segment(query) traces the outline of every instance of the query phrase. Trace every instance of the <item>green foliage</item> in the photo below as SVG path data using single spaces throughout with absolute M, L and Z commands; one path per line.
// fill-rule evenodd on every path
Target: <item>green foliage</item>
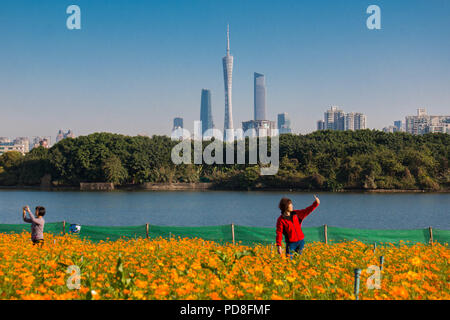
M 102 166 L 102 169 L 104 173 L 107 182 L 111 182 L 115 184 L 120 184 L 126 181 L 128 174 L 127 170 L 123 167 L 121 161 L 119 157 L 115 155 L 112 155 L 112 156 L 105 160 Z
M 450 172 L 449 168 L 450 148 L 450 136 L 446 134 L 429 134 L 416 136 L 405 133 L 388 133 L 372 130 L 360 130 L 358 131 L 319 131 L 306 135 L 297 135 L 289 134 L 280 136 L 280 163 L 278 173 L 272 176 L 260 176 L 261 164 L 189 164 L 174 165 L 171 160 L 171 150 L 179 142 L 171 140 L 168 136 L 135 137 L 106 133 L 96 133 L 74 139 L 64 139 L 50 149 L 36 148 L 24 157 L 18 152 L 6 153 L 0 157 L 0 185 L 39 185 L 43 176 L 50 176 L 54 184 L 63 185 L 77 185 L 81 182 L 112 182 L 119 185 L 124 184 L 193 182 L 208 181 L 223 189 L 271 188 L 312 190 L 373 189 L 417 189 L 438 190 L 450 188 Z M 251 140 L 245 139 L 245 162 L 249 163 Z M 203 142 L 202 151 L 208 146 L 210 142 Z M 224 161 L 226 154 L 226 148 L 223 144 Z M 191 142 L 193 159 L 194 142 Z M 235 142 L 235 161 L 237 147 Z

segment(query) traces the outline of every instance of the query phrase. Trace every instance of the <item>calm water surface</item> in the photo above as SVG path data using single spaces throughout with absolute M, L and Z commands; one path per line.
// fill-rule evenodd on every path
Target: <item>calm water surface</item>
M 187 191 L 139 191 L 89 192 L 55 191 L 0 190 L 0 224 L 14 224 L 21 223 L 21 209 L 25 204 L 33 208 L 40 204 L 47 208 L 46 222 L 64 221 L 87 225 L 141 225 L 147 223 L 155 225 L 192 226 L 223 225 L 232 223 L 249 226 L 274 227 L 279 211 L 277 206 L 281 197 L 286 196 L 292 199 L 295 209 L 301 209 L 313 203 L 313 193 L 273 192 Z M 450 194 L 414 193 L 371 194 L 357 193 L 318 193 L 322 204 L 303 223 L 304 227 L 319 226 L 325 224 L 338 227 L 376 229 L 410 229 L 432 227 L 442 229 L 450 229 Z

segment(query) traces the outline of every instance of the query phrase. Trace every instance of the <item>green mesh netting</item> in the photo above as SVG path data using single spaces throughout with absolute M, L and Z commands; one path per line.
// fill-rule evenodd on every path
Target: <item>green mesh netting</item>
M 428 229 L 400 230 L 381 230 L 359 229 L 340 228 L 334 227 L 328 227 L 328 239 L 330 242 L 334 242 L 358 240 L 364 243 L 379 243 L 377 244 L 388 243 L 396 244 L 402 241 L 412 243 L 429 243 L 430 238 Z
M 112 226 L 108 227 L 98 226 L 82 225 L 80 231 L 78 235 L 83 238 L 93 241 L 101 241 L 99 240 L 108 241 L 114 241 L 123 238 L 129 239 L 146 238 L 146 225 L 136 226 Z M 66 224 L 66 232 L 70 234 L 70 224 Z
M 14 233 L 31 232 L 31 223 L 26 223 L 22 224 L 0 224 L 0 233 Z M 44 227 L 44 233 L 49 233 L 57 235 L 61 234 L 63 231 L 63 222 L 56 222 L 54 223 L 46 223 Z
M 442 244 L 446 243 L 450 243 L 450 231 L 448 230 L 433 229 L 432 231 L 433 235 L 433 240 Z
M 271 228 L 251 227 L 235 225 L 234 227 L 235 233 L 235 239 L 236 243 L 239 242 L 244 245 L 263 244 L 275 244 L 275 237 L 276 235 L 275 228 Z M 323 227 L 316 227 L 314 228 L 303 228 L 302 230 L 305 236 L 305 243 L 311 242 L 324 241 Z M 227 227 L 230 228 L 230 226 Z
M 430 238 L 429 229 L 399 230 L 381 230 L 341 228 L 328 226 L 327 231 L 328 243 L 357 240 L 369 244 L 375 243 L 380 244 L 385 244 L 389 243 L 396 244 L 403 242 L 407 244 L 422 243 L 429 243 Z M 196 238 L 223 243 L 232 243 L 232 225 L 196 227 L 161 226 L 149 225 L 148 234 L 150 239 L 161 237 L 166 238 Z M 146 225 L 134 226 L 113 226 L 109 227 L 82 225 L 78 236 L 93 241 L 114 241 L 121 238 L 132 239 L 147 237 Z M 275 243 L 275 228 L 265 228 L 234 225 L 235 242 L 245 245 L 251 245 L 260 244 L 267 245 Z M 323 227 L 303 228 L 306 243 L 325 241 L 325 232 Z M 30 232 L 30 224 L 0 224 L 0 233 L 13 233 Z M 433 229 L 433 240 L 442 244 L 450 243 L 450 230 Z M 45 233 L 61 234 L 63 227 L 63 222 L 45 223 Z M 70 234 L 70 223 L 66 223 L 65 232 Z
M 230 225 L 215 226 L 195 227 L 183 227 L 165 226 L 161 226 L 149 225 L 149 238 L 155 238 L 160 237 L 167 238 L 171 237 L 176 238 L 201 238 L 201 239 L 213 241 L 221 243 L 230 242 L 232 241 L 232 234 Z

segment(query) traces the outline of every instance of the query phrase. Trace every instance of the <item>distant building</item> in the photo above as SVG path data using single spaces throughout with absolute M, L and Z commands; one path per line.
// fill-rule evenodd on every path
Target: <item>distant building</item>
M 344 117 L 344 130 L 355 130 L 355 113 L 351 112 L 352 113 L 347 113 Z
M 14 139 L 13 143 L 16 145 L 23 145 L 25 153 L 28 153 L 30 150 L 30 141 L 28 137 L 18 137 Z
M 394 121 L 394 125 L 390 125 L 388 126 L 383 128 L 382 131 L 387 133 L 391 133 L 400 132 L 404 131 L 402 121 Z
M 202 136 L 207 130 L 215 128 L 214 127 L 213 118 L 212 116 L 211 97 L 211 91 L 207 89 L 202 89 L 201 98 L 201 102 L 200 119 L 202 123 Z
M 56 139 L 56 143 L 57 143 L 62 140 L 66 138 L 75 138 L 75 136 L 72 130 L 69 129 L 67 133 L 64 133 L 63 130 L 59 130 Z
M 13 142 L 0 142 L 0 155 L 1 155 L 7 152 L 11 152 L 14 151 L 19 152 L 23 155 L 25 155 L 26 151 L 27 152 L 29 151 L 25 149 L 27 147 L 23 144 L 16 144 Z
M 177 117 L 178 118 L 174 118 L 173 123 L 173 130 L 180 128 L 182 129 L 183 127 L 183 118 Z
M 404 131 L 404 129 L 403 122 L 400 120 L 396 121 L 394 121 L 394 127 L 397 129 L 395 130 L 402 132 L 400 131 Z
M 421 134 L 437 132 L 446 133 L 450 133 L 450 116 L 437 116 L 427 115 L 426 110 L 422 108 L 417 109 L 417 116 L 405 116 L 405 131 L 412 134 Z
M 326 126 L 325 121 L 321 120 L 318 120 L 317 123 L 317 130 L 326 130 Z
M 324 114 L 324 120 L 319 120 L 317 123 L 317 130 L 359 130 L 366 129 L 367 125 L 367 118 L 364 114 L 360 113 L 346 113 L 342 110 L 335 106 L 331 106 Z
M 171 135 L 172 139 L 174 137 L 179 140 L 183 140 L 186 139 L 184 130 L 183 129 L 183 118 L 178 117 L 173 119 L 173 126 Z
M 225 95 L 225 107 L 224 130 L 224 141 L 230 141 L 234 139 L 234 132 L 231 136 L 227 136 L 227 130 L 233 132 L 234 126 L 233 127 L 232 106 L 232 84 L 233 62 L 233 57 L 230 53 L 230 37 L 229 26 L 227 26 L 227 41 L 226 56 L 222 58 L 224 79 Z
M 273 136 L 275 135 L 273 130 L 275 130 L 276 126 L 275 121 L 265 120 L 249 120 L 251 121 L 242 122 L 242 128 L 245 134 L 248 130 L 255 129 L 253 137 L 256 136 Z M 265 130 L 260 130 L 263 129 Z
M 51 144 L 51 137 L 34 137 L 33 140 L 32 147 L 31 149 L 38 147 L 50 148 Z
M 8 143 L 12 141 L 7 137 L 0 137 L 0 143 Z
M 262 74 L 254 72 L 254 120 L 267 120 L 266 113 L 266 91 L 265 76 Z
M 291 121 L 290 118 L 287 113 L 279 113 L 277 117 L 277 126 L 280 134 L 283 134 L 292 133 L 291 125 Z
M 361 113 L 355 113 L 354 124 L 354 130 L 363 130 L 367 128 L 367 116 Z

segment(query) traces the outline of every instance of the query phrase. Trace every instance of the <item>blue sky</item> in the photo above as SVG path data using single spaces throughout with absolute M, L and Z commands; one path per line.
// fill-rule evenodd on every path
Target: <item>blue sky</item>
M 100 131 L 128 134 L 170 134 L 173 117 L 182 116 L 189 131 L 193 128 L 193 121 L 199 118 L 201 88 L 211 88 L 213 117 L 216 127 L 223 130 L 224 108 L 224 90 L 221 60 L 225 54 L 226 40 L 226 24 L 230 24 L 232 54 L 235 60 L 233 79 L 233 118 L 235 126 L 253 117 L 253 72 L 266 74 L 268 118 L 275 121 L 277 113 L 289 112 L 295 133 L 306 133 L 315 130 L 315 124 L 329 105 L 339 105 L 347 112 L 354 111 L 367 113 L 369 127 L 380 129 L 424 106 L 432 114 L 450 114 L 450 0 L 381 1 L 377 0 L 304 1 L 296 0 L 178 0 L 151 1 L 145 0 L 38 0 L 3 0 L 0 10 L 0 99 L 1 117 L 0 136 L 56 135 L 58 129 L 73 129 L 78 136 Z M 66 25 L 66 8 L 73 3 L 81 7 L 82 30 L 67 30 Z M 381 30 L 368 30 L 366 26 L 366 8 L 372 4 L 381 6 Z

